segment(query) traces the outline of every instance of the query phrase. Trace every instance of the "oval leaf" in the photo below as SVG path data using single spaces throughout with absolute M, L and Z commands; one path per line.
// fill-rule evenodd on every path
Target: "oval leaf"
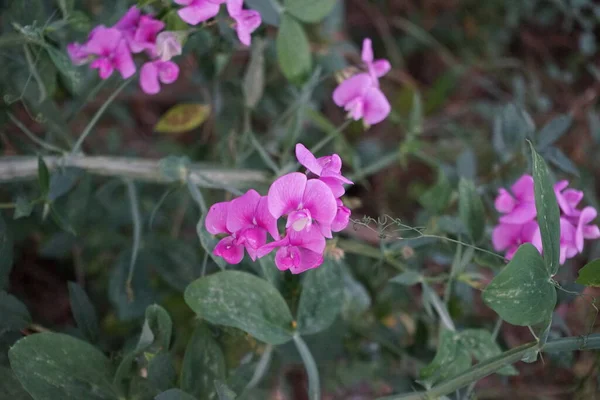
M 6 330 L 19 331 L 27 327 L 31 322 L 31 317 L 25 305 L 15 297 L 3 291 L 0 294 L 0 315 L 2 316 L 0 319 L 0 333 Z
M 99 330 L 97 317 L 95 309 L 86 293 L 81 286 L 73 282 L 68 282 L 68 288 L 72 313 L 78 327 L 81 331 L 86 339 L 92 343 L 96 343 L 99 336 Z
M 583 268 L 579 270 L 579 274 L 576 282 L 583 285 L 588 286 L 600 287 L 600 259 L 597 259 L 585 265 Z
M 200 126 L 208 117 L 210 115 L 211 109 L 209 105 L 199 104 L 180 104 L 171 108 L 164 114 L 156 125 L 154 129 L 156 132 L 163 133 L 180 134 L 194 129 Z
M 42 333 L 26 337 L 17 342 L 9 351 L 10 364 L 17 377 L 23 386 L 32 397 L 37 400 L 79 400 L 83 399 L 98 400 L 116 400 L 117 396 L 111 384 L 112 370 L 110 360 L 92 345 L 67 335 L 55 333 Z
M 544 320 L 553 310 L 556 303 L 556 291 L 550 280 L 550 276 L 538 251 L 533 245 L 526 243 L 519 248 L 510 262 L 492 281 L 483 292 L 483 300 L 491 308 L 498 313 L 502 319 L 514 325 L 525 326 L 531 326 Z
M 549 123 L 544 126 L 538 134 L 537 148 L 541 150 L 547 147 L 555 142 L 562 136 L 567 132 L 572 123 L 572 117 L 567 115 L 562 115 L 552 119 Z
M 187 304 L 201 317 L 212 323 L 239 328 L 249 333 L 258 339 L 270 344 L 282 344 L 292 339 L 292 317 L 288 307 L 281 295 L 273 286 L 266 281 L 248 273 L 237 271 L 223 271 L 195 281 L 186 289 L 184 297 Z
M 318 22 L 325 18 L 332 10 L 336 3 L 336 0 L 286 0 L 284 4 L 286 11 L 302 21 L 308 23 L 313 23 Z
M 285 77 L 291 81 L 296 81 L 300 80 L 309 73 L 312 67 L 312 59 L 309 42 L 305 32 L 301 24 L 289 15 L 284 14 L 276 41 L 276 45 L 279 65 Z

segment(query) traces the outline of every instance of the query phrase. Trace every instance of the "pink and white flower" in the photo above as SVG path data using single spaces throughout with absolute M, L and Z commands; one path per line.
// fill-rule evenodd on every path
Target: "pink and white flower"
M 156 60 L 145 63 L 142 67 L 140 73 L 140 85 L 143 91 L 148 94 L 155 94 L 159 92 L 161 88 L 159 83 L 170 84 L 176 81 L 179 75 L 179 68 L 177 64 L 171 61 L 166 61 Z
M 91 62 L 91 68 L 98 69 L 100 78 L 105 79 L 111 76 L 115 69 L 119 72 L 124 79 L 131 77 L 135 73 L 136 69 L 129 49 L 121 32 L 114 28 L 108 28 L 100 26 L 95 29 L 91 39 L 85 44 L 85 51 L 96 58 Z
M 318 177 L 322 181 L 327 184 L 336 198 L 340 197 L 346 192 L 342 184 L 353 184 L 353 182 L 341 175 L 342 159 L 336 154 L 317 158 L 303 145 L 299 143 L 295 147 L 295 152 L 298 162 L 310 172 Z
M 178 11 L 178 14 L 182 20 L 191 25 L 197 25 L 214 17 L 219 13 L 220 5 L 224 3 L 227 0 L 174 0 L 176 4 L 185 6 Z
M 259 27 L 262 22 L 260 12 L 253 10 L 243 10 L 243 0 L 227 0 L 227 9 L 229 14 L 235 21 L 234 27 L 237 33 L 239 39 L 242 44 L 249 46 L 251 42 L 251 34 Z
M 258 256 L 262 257 L 268 254 L 275 249 L 278 249 L 275 256 L 275 263 L 278 269 L 283 271 L 289 269 L 294 275 L 319 266 L 323 263 L 323 255 L 326 244 L 325 238 L 316 230 L 305 230 L 297 231 L 293 229 L 288 229 L 286 237 L 278 241 L 273 242 L 261 247 L 258 251 Z

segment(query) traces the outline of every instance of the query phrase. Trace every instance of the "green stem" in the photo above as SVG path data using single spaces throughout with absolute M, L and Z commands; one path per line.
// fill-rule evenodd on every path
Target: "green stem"
M 73 147 L 71 151 L 71 155 L 76 154 L 80 149 L 83 143 L 107 108 L 114 100 L 118 95 L 132 80 L 132 77 L 123 82 L 107 100 L 99 109 L 93 117 L 85 128 L 82 133 Z
M 294 334 L 293 339 L 302 359 L 305 366 L 308 377 L 309 387 L 309 396 L 308 396 L 310 400 L 320 400 L 320 383 L 318 370 L 314 359 L 308 347 L 299 334 Z
M 137 193 L 134 182 L 128 179 L 126 182 L 130 204 L 134 231 L 133 232 L 133 245 L 128 275 L 126 283 L 126 290 L 129 301 L 133 301 L 134 297 L 132 286 L 132 281 L 140 245 L 142 224 Z
M 9 118 L 28 138 L 41 147 L 49 151 L 63 154 L 67 151 L 60 148 L 39 138 L 34 134 L 23 124 L 11 113 L 7 112 Z

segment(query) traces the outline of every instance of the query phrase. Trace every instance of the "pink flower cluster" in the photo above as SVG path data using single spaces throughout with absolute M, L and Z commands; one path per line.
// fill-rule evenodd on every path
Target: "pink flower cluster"
M 349 224 L 350 210 L 344 206 L 340 198 L 345 192 L 344 185 L 353 183 L 341 174 L 342 162 L 338 154 L 317 158 L 302 144 L 296 144 L 296 158 L 307 170 L 307 174 L 295 172 L 284 175 L 273 182 L 266 197 L 253 190 L 231 201 L 217 203 L 212 206 L 206 216 L 205 224 L 207 231 L 214 235 L 226 234 L 214 248 L 214 254 L 224 258 L 229 264 L 238 264 L 244 257 L 244 248 L 253 261 L 266 255 L 277 249 L 274 261 L 280 270 L 290 270 L 294 275 L 322 265 L 327 238 L 332 238 L 332 232 L 339 232 Z M 277 223 L 280 218 L 286 216 L 285 235 L 281 237 Z M 273 242 L 267 243 L 267 235 L 271 236 Z
M 495 209 L 503 215 L 499 218 L 499 223 L 494 229 L 492 235 L 493 247 L 498 251 L 505 251 L 506 259 L 511 259 L 520 245 L 524 243 L 531 243 L 542 253 L 541 233 L 538 224 L 535 220 L 537 213 L 535 204 L 534 185 L 533 177 L 529 175 L 524 175 L 511 186 L 511 193 L 502 187 L 495 201 Z M 597 216 L 597 210 L 589 206 L 579 209 L 577 207 L 583 197 L 583 192 L 573 189 L 568 189 L 569 182 L 565 180 L 557 182 L 554 186 L 554 190 L 561 214 L 560 219 L 560 260 L 561 264 L 583 251 L 584 239 L 600 239 L 600 229 L 595 225 L 589 225 Z
M 167 84 L 173 83 L 179 76 L 179 67 L 174 62 L 170 61 L 171 57 L 181 54 L 181 42 L 175 32 L 161 32 L 165 26 L 164 22 L 156 19 L 149 15 L 143 15 L 139 9 L 134 6 L 112 27 L 98 26 L 91 31 L 85 44 L 71 43 L 66 47 L 73 64 L 82 65 L 91 62 L 90 67 L 99 70 L 100 79 L 108 79 L 116 69 L 125 80 L 136 73 L 136 66 L 133 59 L 132 54 L 145 53 L 150 60 L 141 67 L 140 80 L 140 86 L 145 93 L 154 94 L 160 92 L 160 83 Z
M 384 120 L 390 113 L 391 107 L 387 99 L 379 87 L 379 78 L 385 75 L 391 68 L 389 61 L 384 59 L 374 60 L 371 40 L 367 38 L 363 40 L 362 55 L 362 60 L 366 66 L 367 72 L 360 73 L 353 76 L 341 83 L 335 90 L 333 94 L 333 100 L 338 106 L 343 107 L 348 113 L 349 117 L 355 120 L 363 119 L 365 125 L 374 125 Z

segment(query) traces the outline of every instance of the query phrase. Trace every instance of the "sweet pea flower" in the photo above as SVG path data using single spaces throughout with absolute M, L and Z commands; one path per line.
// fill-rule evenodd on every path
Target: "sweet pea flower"
M 229 14 L 235 21 L 234 27 L 237 33 L 239 39 L 242 44 L 249 46 L 251 42 L 251 33 L 255 31 L 260 25 L 262 21 L 260 13 L 254 10 L 243 10 L 243 0 L 227 0 L 227 10 Z
M 495 201 L 495 207 L 498 212 L 505 214 L 500 219 L 500 223 L 511 224 L 522 224 L 532 220 L 536 217 L 535 197 L 534 192 L 534 184 L 533 177 L 529 175 L 523 175 L 516 183 L 511 186 L 512 195 L 508 191 L 503 188 L 499 188 L 499 194 Z
M 275 257 L 275 264 L 279 270 L 284 271 L 289 269 L 294 275 L 319 266 L 323 263 L 323 255 L 326 244 L 325 238 L 316 230 L 305 230 L 297 231 L 293 229 L 288 229 L 286 237 L 281 240 L 267 244 L 258 250 L 258 257 L 263 257 L 278 247 Z
M 131 77 L 136 70 L 130 51 L 122 34 L 118 29 L 100 26 L 95 29 L 91 39 L 85 44 L 85 51 L 96 57 L 91 64 L 91 68 L 98 69 L 100 78 L 105 80 L 112 74 L 115 69 L 119 71 L 121 75 L 124 79 Z
M 554 186 L 554 190 L 560 209 L 566 216 L 571 217 L 578 217 L 581 211 L 576 209 L 577 206 L 584 196 L 583 192 L 573 189 L 566 189 L 570 183 L 565 180 L 557 182 Z
M 343 184 L 353 184 L 353 182 L 341 175 L 342 161 L 338 154 L 317 158 L 303 145 L 298 143 L 295 148 L 295 152 L 298 162 L 313 174 L 317 176 L 322 181 L 327 184 L 334 194 L 335 198 L 341 197 L 345 192 Z
M 148 94 L 157 94 L 160 90 L 160 81 L 164 84 L 171 84 L 177 80 L 179 73 L 179 69 L 178 65 L 171 61 L 166 61 L 156 60 L 145 63 L 142 67 L 140 73 L 140 85 L 143 91 Z
M 90 53 L 87 51 L 86 46 L 75 42 L 76 43 L 71 43 L 67 45 L 67 51 L 70 58 L 73 64 L 78 66 L 83 65 L 89 62 L 90 58 Z
M 348 207 L 344 206 L 343 202 L 339 198 L 336 199 L 337 205 L 337 212 L 335 217 L 331 225 L 332 232 L 339 232 L 346 228 L 349 222 L 351 211 Z
M 129 45 L 133 41 L 136 32 L 142 15 L 140 10 L 135 6 L 129 7 L 129 9 L 113 27 L 121 31 Z
M 174 57 L 182 54 L 182 35 L 176 32 L 170 31 L 166 31 L 158 34 L 156 38 L 155 53 L 159 57 L 161 61 L 169 61 Z
M 214 17 L 218 14 L 221 4 L 225 3 L 226 0 L 174 0 L 176 4 L 182 5 L 186 6 L 178 10 L 178 14 L 182 20 L 191 25 L 196 25 L 209 19 Z
M 536 221 L 531 221 L 521 224 L 510 224 L 502 223 L 496 226 L 492 233 L 492 240 L 493 246 L 496 251 L 506 251 L 505 258 L 510 260 L 513 257 L 520 245 L 527 243 L 531 243 L 541 252 L 542 250 L 541 237 L 539 233 L 539 227 Z
M 268 193 L 268 207 L 271 214 L 275 219 L 284 215 L 288 215 L 286 227 L 297 232 L 305 230 L 310 232 L 313 222 L 316 222 L 321 233 L 328 238 L 332 238 L 331 225 L 337 213 L 337 205 L 336 200 L 330 188 L 323 182 L 317 179 L 308 179 L 306 175 L 297 172 L 287 174 L 277 179 L 271 186 Z
M 383 93 L 379 88 L 378 78 L 386 74 L 391 67 L 388 61 L 383 59 L 374 61 L 371 40 L 366 38 L 363 42 L 362 59 L 366 66 L 368 71 L 367 73 L 360 73 L 342 82 L 335 90 L 333 94 L 333 99 L 336 105 L 344 107 L 350 117 L 355 120 L 363 119 L 367 125 L 374 125 L 384 120 L 390 113 L 391 107 L 387 99 Z
M 271 216 L 268 210 L 267 199 L 253 190 L 249 190 L 247 193 L 229 202 L 216 203 L 210 208 L 205 221 L 205 226 L 208 232 L 214 235 L 227 234 L 215 247 L 214 254 L 224 258 L 229 264 L 236 264 L 242 261 L 245 248 L 252 260 L 256 260 L 258 249 L 266 244 L 268 232 L 276 240 L 280 239 L 275 218 Z
M 145 15 L 141 17 L 141 18 L 133 39 L 130 43 L 131 52 L 138 53 L 146 50 L 151 57 L 157 57 L 156 48 L 156 42 L 158 33 L 165 27 L 165 23 Z
M 581 253 L 583 251 L 584 239 L 596 239 L 600 238 L 600 228 L 596 225 L 589 225 L 589 223 L 595 219 L 597 215 L 597 211 L 592 207 L 586 207 L 580 212 L 575 232 L 575 244 L 577 251 Z

